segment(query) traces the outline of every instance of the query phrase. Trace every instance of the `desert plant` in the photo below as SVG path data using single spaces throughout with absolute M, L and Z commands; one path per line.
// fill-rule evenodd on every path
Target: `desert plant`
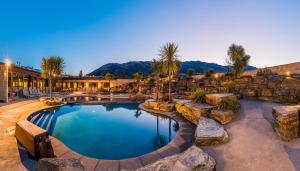
M 191 100 L 193 101 L 191 102 L 198 103 L 204 103 L 205 101 L 207 92 L 203 89 L 202 88 L 198 88 L 197 90 L 190 95 L 189 96 L 188 98 Z
M 160 51 L 160 55 L 162 63 L 162 71 L 168 75 L 169 89 L 169 93 L 168 91 L 169 97 L 169 101 L 171 101 L 171 77 L 180 69 L 181 65 L 181 63 L 178 58 L 178 45 L 177 45 L 173 43 L 167 43 L 166 45 L 162 47 Z
M 226 99 L 219 101 L 217 105 L 218 109 L 221 110 L 228 110 L 237 111 L 240 106 L 238 102 L 230 99 Z
M 140 83 L 143 77 L 143 72 L 138 72 L 134 74 L 134 77 L 136 81 L 137 85 L 138 92 L 140 92 Z
M 50 98 L 52 98 L 52 81 L 53 77 L 61 75 L 63 72 L 64 66 L 64 62 L 63 58 L 62 58 L 58 56 L 53 56 L 49 57 L 44 57 L 42 60 L 41 65 L 42 73 L 42 77 L 45 78 L 49 80 L 50 94 Z
M 262 68 L 257 70 L 256 76 L 267 76 L 277 74 L 275 73 L 270 69 L 266 67 L 267 68 Z
M 246 66 L 248 66 L 250 60 L 250 56 L 246 54 L 245 49 L 240 45 L 232 44 L 229 48 L 227 53 L 228 55 L 228 59 L 226 59 L 226 63 L 231 66 L 232 72 L 235 77 L 238 77 L 243 71 Z
M 156 100 L 159 100 L 159 83 L 160 75 L 162 72 L 162 61 L 160 60 L 153 59 L 152 66 L 152 72 L 155 76 L 156 82 Z

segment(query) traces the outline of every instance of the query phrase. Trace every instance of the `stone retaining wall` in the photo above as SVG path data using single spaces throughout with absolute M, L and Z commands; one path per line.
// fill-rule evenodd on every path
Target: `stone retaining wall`
M 295 105 L 293 106 L 280 106 L 274 107 L 272 112 L 274 120 L 275 128 L 275 129 L 277 133 L 280 137 L 282 139 L 285 141 L 289 141 L 299 137 L 300 129 L 299 117 L 300 113 L 299 114 L 300 106 L 300 105 Z
M 228 92 L 232 93 L 239 94 L 243 97 L 250 97 L 255 98 L 268 99 L 276 102 L 285 103 L 300 103 L 300 79 L 278 75 L 268 75 L 266 76 L 257 76 L 253 77 L 249 76 L 245 76 L 233 80 L 230 78 L 225 76 L 217 79 L 204 79 L 201 87 L 212 92 L 224 93 L 228 93 Z

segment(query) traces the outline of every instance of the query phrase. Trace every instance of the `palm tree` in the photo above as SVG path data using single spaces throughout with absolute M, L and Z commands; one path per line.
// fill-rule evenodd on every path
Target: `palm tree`
M 49 57 L 44 57 L 42 60 L 41 65 L 42 73 L 42 77 L 47 79 L 49 80 L 50 94 L 50 98 L 52 98 L 52 80 L 54 76 L 59 76 L 63 74 L 64 64 L 64 60 L 62 57 L 56 56 L 51 56 Z
M 229 48 L 227 53 L 228 55 L 227 63 L 232 67 L 232 72 L 235 77 L 238 77 L 243 71 L 246 66 L 248 66 L 250 60 L 250 56 L 246 54 L 245 49 L 240 45 L 232 44 Z
M 143 72 L 138 72 L 134 74 L 134 77 L 137 83 L 138 92 L 140 92 L 140 83 L 143 77 Z
M 111 92 L 111 85 L 110 87 L 111 80 L 115 79 L 114 78 L 114 75 L 110 73 L 106 73 L 105 75 L 105 79 L 109 81 L 109 92 Z
M 162 63 L 162 69 L 164 73 L 168 74 L 169 88 L 169 101 L 171 101 L 171 77 L 180 69 L 181 65 L 181 63 L 178 58 L 178 45 L 177 45 L 173 43 L 167 43 L 166 45 L 162 47 L 160 51 L 160 55 Z
M 155 74 L 156 84 L 156 100 L 160 99 L 159 98 L 159 77 L 162 71 L 162 61 L 160 60 L 153 59 L 152 66 L 152 73 Z

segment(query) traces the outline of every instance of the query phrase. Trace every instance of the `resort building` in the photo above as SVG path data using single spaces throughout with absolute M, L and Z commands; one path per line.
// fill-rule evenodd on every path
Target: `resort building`
M 35 97 L 44 95 L 49 91 L 48 84 L 48 80 L 42 78 L 40 71 L 31 68 L 19 66 L 13 64 L 9 65 L 4 63 L 0 63 L 0 102 L 7 102 L 13 100 L 17 98 L 30 97 Z M 126 84 L 135 82 L 135 79 L 119 79 L 107 80 L 102 77 L 84 77 L 66 76 L 54 78 L 53 85 L 53 91 L 79 91 L 87 93 L 94 93 L 113 90 L 118 92 L 118 88 Z
M 65 90 L 74 91 L 78 91 L 90 93 L 94 93 L 99 92 L 108 91 L 112 89 L 116 90 L 123 85 L 136 82 L 135 81 L 135 79 L 118 79 L 108 80 L 102 77 L 86 76 L 82 77 L 68 76 L 64 76 L 64 77 L 56 79 L 56 82 L 55 87 L 57 91 Z
M 45 92 L 46 90 L 46 85 L 45 87 L 46 80 L 43 79 L 40 72 L 36 70 L 31 68 L 18 66 L 13 64 L 9 64 L 1 63 L 0 61 L 0 101 L 2 101 L 6 102 L 15 98 L 22 97 L 29 97 L 31 93 L 31 95 L 36 94 L 39 92 Z

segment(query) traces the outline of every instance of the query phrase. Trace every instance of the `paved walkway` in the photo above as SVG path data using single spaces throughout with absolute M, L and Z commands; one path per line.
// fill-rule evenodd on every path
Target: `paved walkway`
M 17 120 L 24 119 L 29 114 L 39 109 L 45 108 L 45 106 L 37 100 L 27 100 L 23 101 L 14 103 L 0 107 L 0 170 L 23 170 L 26 168 L 30 170 L 32 165 L 35 161 L 28 158 L 26 151 L 19 148 L 18 147 L 16 140 L 14 136 L 14 127 Z
M 288 143 L 281 141 L 272 128 L 272 121 L 271 108 L 274 106 L 279 105 L 274 103 L 246 100 L 241 100 L 242 107 L 233 121 L 225 126 L 229 134 L 230 138 L 230 142 L 222 145 L 207 147 L 203 147 L 204 150 L 217 160 L 217 171 L 223 171 L 221 170 L 232 171 L 291 171 L 300 170 L 300 138 Z M 0 170 L 21 170 L 26 168 L 30 170 L 33 165 L 34 161 L 28 158 L 25 151 L 17 147 L 16 139 L 6 130 L 15 124 L 16 120 L 23 119 L 28 114 L 45 107 L 44 105 L 36 100 L 29 100 L 0 107 Z
M 217 145 L 219 146 L 203 147 L 204 151 L 210 154 L 217 162 L 217 171 L 296 171 L 300 171 L 300 138 L 290 142 L 283 142 L 275 133 L 272 126 L 272 107 L 278 105 L 276 103 L 246 100 L 241 100 L 242 107 L 238 113 L 237 116 L 232 122 L 225 126 L 230 136 L 230 140 L 227 144 Z

